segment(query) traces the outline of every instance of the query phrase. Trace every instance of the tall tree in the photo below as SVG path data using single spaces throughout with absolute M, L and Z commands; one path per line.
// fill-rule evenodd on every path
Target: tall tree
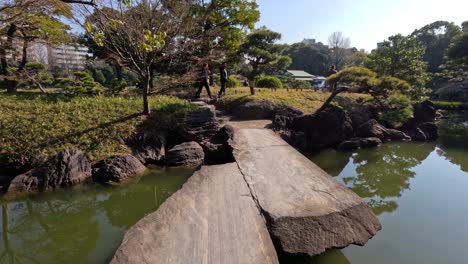
M 246 41 L 240 46 L 239 53 L 242 56 L 248 61 L 248 68 L 245 74 L 249 79 L 249 83 L 251 94 L 255 95 L 255 78 L 267 71 L 280 71 L 286 69 L 291 62 L 290 58 L 281 54 L 285 47 L 284 45 L 278 44 L 276 42 L 281 39 L 281 34 L 270 30 L 264 27 L 255 30 L 246 37 Z
M 67 41 L 69 38 L 66 32 L 70 27 L 60 21 L 58 18 L 70 15 L 70 7 L 66 4 L 51 0 L 38 1 L 28 0 L 8 0 L 0 8 L 0 35 L 5 37 L 0 38 L 0 50 L 1 74 L 6 80 L 7 90 L 11 92 L 16 90 L 17 79 L 24 75 L 22 71 L 28 62 L 28 49 L 34 41 L 40 40 L 49 44 L 53 45 Z M 10 65 L 7 59 L 7 53 L 9 52 L 15 56 L 16 49 L 13 48 L 13 44 L 15 37 L 21 45 L 21 60 L 16 71 L 16 76 L 13 76 L 10 70 Z
M 411 37 L 406 37 L 399 34 L 389 37 L 388 41 L 384 41 L 381 49 L 373 50 L 365 64 L 369 68 L 382 76 L 386 75 L 395 77 L 406 81 L 414 87 L 411 90 L 411 94 L 414 99 L 419 98 L 426 94 L 425 84 L 429 79 L 429 75 L 426 71 L 427 67 L 427 63 L 423 59 L 425 49 L 421 47 L 415 38 Z
M 292 60 L 291 64 L 288 68 L 292 70 L 303 70 L 311 74 L 325 76 L 328 72 L 330 65 L 329 58 L 330 52 L 327 46 L 323 45 L 322 43 L 308 44 L 301 42 L 299 43 L 295 43 L 287 47 L 283 53 L 283 55 L 289 56 Z
M 328 44 L 330 49 L 331 55 L 331 61 L 336 67 L 340 69 L 344 66 L 349 55 L 347 51 L 350 48 L 351 42 L 350 38 L 344 36 L 342 32 L 334 32 L 329 36 L 328 40 Z
M 464 82 L 468 81 L 468 32 L 463 32 L 453 38 L 450 44 L 448 49 L 445 63 L 441 66 L 442 72 L 437 76 L 442 77 L 443 81 L 456 82 Z
M 416 38 L 421 46 L 425 47 L 424 60 L 429 64 L 428 70 L 431 72 L 435 72 L 439 70 L 439 66 L 443 63 L 444 54 L 449 45 L 452 38 L 461 32 L 460 27 L 452 23 L 445 21 L 437 21 L 423 27 L 419 29 L 414 31 L 411 36 Z

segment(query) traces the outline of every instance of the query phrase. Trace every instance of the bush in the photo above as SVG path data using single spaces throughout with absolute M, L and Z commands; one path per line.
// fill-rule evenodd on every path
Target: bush
M 260 88 L 282 88 L 283 86 L 281 81 L 278 77 L 274 76 L 261 76 L 256 82 L 256 86 Z
M 228 88 L 233 88 L 240 87 L 240 81 L 236 78 L 231 76 L 228 81 L 226 85 L 227 87 Z
M 73 73 L 75 80 L 71 80 L 67 81 L 64 80 L 67 84 L 63 87 L 66 93 L 70 95 L 96 95 L 102 93 L 103 90 L 101 85 L 93 79 L 93 78 L 88 72 L 82 71 Z
M 286 83 L 288 86 L 288 88 L 311 88 L 312 86 L 310 82 L 306 81 L 292 79 L 290 80 Z

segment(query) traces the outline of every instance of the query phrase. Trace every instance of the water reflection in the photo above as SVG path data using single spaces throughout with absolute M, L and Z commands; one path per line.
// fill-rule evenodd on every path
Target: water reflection
M 438 141 L 438 154 L 448 159 L 451 163 L 459 165 L 464 172 L 468 172 L 468 154 L 467 156 L 468 148 L 468 123 L 463 121 L 468 120 L 468 117 L 455 117 L 450 120 L 444 120 L 439 123 L 439 131 L 440 137 Z
M 92 185 L 75 188 L 71 190 L 37 195 L 12 201 L 2 200 L 2 221 L 0 249 L 0 263 L 104 263 L 109 260 L 118 245 L 125 230 L 136 222 L 146 214 L 156 210 L 159 205 L 182 185 L 191 174 L 192 170 L 179 170 L 165 172 L 156 171 L 127 183 L 127 186 L 100 186 Z

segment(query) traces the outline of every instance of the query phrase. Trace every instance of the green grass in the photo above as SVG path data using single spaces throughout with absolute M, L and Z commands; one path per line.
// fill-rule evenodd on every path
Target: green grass
M 125 142 L 130 135 L 140 126 L 145 126 L 162 130 L 171 130 L 181 123 L 187 112 L 196 108 L 187 101 L 172 97 L 160 96 L 150 98 L 153 113 L 150 119 L 139 114 L 142 109 L 142 99 L 138 98 L 110 97 L 92 97 L 74 98 L 66 100 L 57 97 L 28 92 L 19 92 L 15 94 L 0 93 L 0 167 L 10 166 L 16 168 L 27 167 L 36 155 L 53 155 L 66 148 L 75 148 L 84 151 L 92 161 L 123 153 L 130 152 Z
M 250 101 L 269 100 L 279 107 L 286 106 L 292 106 L 303 111 L 305 113 L 311 113 L 318 109 L 330 95 L 330 93 L 326 92 L 315 91 L 311 89 L 305 89 L 301 90 L 289 89 L 289 91 L 285 89 L 278 89 L 274 91 L 270 89 L 256 88 L 256 94 L 253 96 L 250 95 L 250 91 L 248 87 L 241 87 L 243 88 L 227 89 L 227 94 L 218 100 L 216 104 L 225 109 L 230 110 L 243 103 Z M 343 93 L 338 96 L 336 100 L 340 102 L 340 98 L 346 98 L 354 101 L 360 98 L 368 98 L 368 95 L 352 93 Z
M 434 100 L 432 102 L 437 109 L 453 110 L 457 110 L 463 107 L 464 103 L 455 101 L 446 101 Z

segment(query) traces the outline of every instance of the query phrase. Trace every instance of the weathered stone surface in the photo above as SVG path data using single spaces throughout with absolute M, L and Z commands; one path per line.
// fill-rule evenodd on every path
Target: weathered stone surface
M 126 233 L 122 243 L 111 262 L 113 264 L 138 264 L 142 263 L 163 264 L 185 264 L 189 263 L 224 264 L 250 263 L 261 264 L 278 263 L 276 253 L 266 227 L 265 223 L 236 164 L 232 163 L 223 165 L 203 167 L 193 175 L 181 189 L 163 203 L 158 210 L 142 219 Z
M 129 154 L 113 157 L 97 162 L 93 167 L 93 180 L 99 182 L 106 182 L 110 181 L 115 182 L 120 182 L 128 178 L 135 176 L 144 172 L 146 168 L 137 158 Z
M 364 138 L 372 137 L 376 137 L 382 140 L 382 141 L 387 140 L 408 140 L 411 138 L 403 132 L 395 129 L 389 129 L 379 124 L 375 119 L 372 119 L 362 125 L 355 131 L 356 136 Z
M 233 145 L 235 158 L 255 200 L 268 221 L 270 233 L 281 249 L 288 253 L 295 254 L 307 254 L 311 256 L 319 254 L 328 249 L 345 247 L 351 244 L 364 245 L 381 227 L 379 221 L 366 202 L 350 190 L 338 182 L 272 132 L 264 129 L 241 129 L 236 132 Z M 287 162 L 277 162 L 279 157 L 287 157 Z
M 434 122 L 436 115 L 436 110 L 433 103 L 427 100 L 420 103 L 413 105 L 414 120 L 418 123 Z
M 414 141 L 427 141 L 436 140 L 438 137 L 438 129 L 436 124 L 432 122 L 428 122 L 419 125 L 415 128 L 409 131 L 408 134 Z
M 301 116 L 305 115 L 304 114 L 303 112 L 293 107 L 288 106 L 284 108 L 277 111 L 273 120 L 273 127 L 275 130 L 279 130 L 288 129 L 292 127 L 294 120 L 294 118 Z
M 295 132 L 303 132 L 306 140 L 306 146 L 302 147 L 307 150 L 312 150 L 325 147 L 334 146 L 347 139 L 351 138 L 353 135 L 353 128 L 350 119 L 342 109 L 334 106 L 330 106 L 321 112 L 311 115 L 306 115 L 295 118 L 292 128 Z
M 165 154 L 166 141 L 165 136 L 161 133 L 145 132 L 141 132 L 134 135 L 128 140 L 128 144 L 132 149 L 132 153 L 141 163 L 146 164 L 159 164 L 164 160 Z
M 434 93 L 434 99 L 437 99 L 449 101 L 453 101 L 468 102 L 468 82 L 464 82 L 460 83 L 450 83 L 439 89 Z
M 197 166 L 202 164 L 204 160 L 204 154 L 203 149 L 198 143 L 194 142 L 187 142 L 175 146 L 167 152 L 166 159 L 166 164 L 169 166 Z
M 352 122 L 353 129 L 357 129 L 358 127 L 372 119 L 376 119 L 373 113 L 371 108 L 369 106 L 361 105 L 353 105 L 347 112 Z
M 222 164 L 227 163 L 235 161 L 232 154 L 232 148 L 229 143 L 229 140 L 233 137 L 234 133 L 234 128 L 229 125 L 225 125 L 219 132 L 208 141 L 202 142 L 201 145 L 204 151 L 205 156 L 204 163 L 207 165 Z
M 218 121 L 216 120 L 216 116 L 215 111 L 209 108 L 203 108 L 199 110 L 192 112 L 187 115 L 185 123 L 180 133 L 183 138 L 188 141 L 192 141 L 201 142 L 210 138 L 216 134 L 220 129 Z
M 373 147 L 379 146 L 382 142 L 379 138 L 373 137 L 369 138 L 353 138 L 349 140 L 344 141 L 337 146 L 337 149 L 342 150 L 352 150 L 360 148 L 364 148 Z
M 11 182 L 8 188 L 8 193 L 18 193 L 44 191 L 75 185 L 91 177 L 91 165 L 85 154 L 79 150 L 64 150 L 48 160 L 44 166 L 36 169 L 31 170 L 23 174 L 16 176 Z
M 251 101 L 239 106 L 233 111 L 233 115 L 239 118 L 248 119 L 270 119 L 274 116 L 276 109 L 273 103 L 269 101 L 264 100 L 262 101 Z

